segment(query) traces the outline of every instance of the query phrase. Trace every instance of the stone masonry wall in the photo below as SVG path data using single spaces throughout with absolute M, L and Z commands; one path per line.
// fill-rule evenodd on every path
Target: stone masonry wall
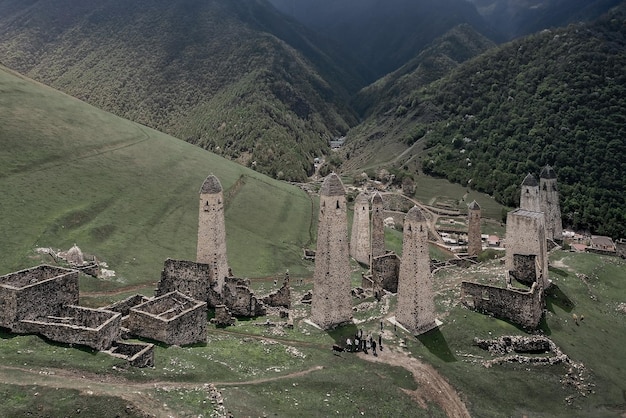
M 544 178 L 540 178 L 540 208 L 545 217 L 546 231 L 546 237 L 549 239 L 554 239 L 561 240 L 563 232 L 560 206 L 559 201 L 559 195 L 556 178 L 552 178 L 548 179 Z
M 157 286 L 155 294 L 158 297 L 171 292 L 177 291 L 190 297 L 196 300 L 208 302 L 209 298 L 209 290 L 213 282 L 212 274 L 213 270 L 209 264 L 189 261 L 166 259 L 161 275 L 161 279 Z
M 536 283 L 532 286 L 530 291 L 526 291 L 514 289 L 497 287 L 468 282 L 462 282 L 461 291 L 461 299 L 463 304 L 470 309 L 483 313 L 492 315 L 498 318 L 510 321 L 523 327 L 529 329 L 533 329 L 537 328 L 541 320 L 543 313 L 543 293 L 540 287 Z
M 0 277 L 0 326 L 12 329 L 20 320 L 31 319 L 42 316 L 56 315 L 62 310 L 64 305 L 74 305 L 79 303 L 78 275 L 77 271 L 43 265 L 32 269 L 25 270 Z
M 20 322 L 16 328 L 16 332 L 23 333 L 34 333 L 44 336 L 50 340 L 70 344 L 83 345 L 98 350 L 108 349 L 114 341 L 120 338 L 121 314 L 100 309 L 94 309 L 77 306 L 66 306 L 55 316 L 44 316 Z
M 205 302 L 195 301 L 178 292 L 174 292 L 157 298 L 131 309 L 128 321 L 128 327 L 131 333 L 138 336 L 162 342 L 171 345 L 187 345 L 206 341 L 207 323 L 207 318 L 206 314 L 207 306 Z
M 372 282 L 373 280 L 375 290 L 383 289 L 390 292 L 395 293 L 398 291 L 398 282 L 400 266 L 400 258 L 394 253 L 388 253 L 388 254 L 374 258 L 372 264 Z

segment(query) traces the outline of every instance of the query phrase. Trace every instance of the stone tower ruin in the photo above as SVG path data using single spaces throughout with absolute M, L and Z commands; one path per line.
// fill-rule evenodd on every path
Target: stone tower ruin
M 356 198 L 354 206 L 354 214 L 350 244 L 350 256 L 362 264 L 370 265 L 370 237 L 369 200 L 367 194 L 362 191 Z
M 435 316 L 434 300 L 428 243 L 428 224 L 423 212 L 415 205 L 407 214 L 404 222 L 403 245 L 403 253 L 400 265 L 397 299 L 397 307 L 396 318 L 398 322 L 415 335 L 424 333 L 436 327 Z
M 311 320 L 323 329 L 329 329 L 348 322 L 352 321 L 351 284 L 351 273 L 349 255 L 347 229 L 347 207 L 344 187 L 340 179 L 334 172 L 325 178 L 320 191 L 320 206 L 314 276 L 313 292 L 311 306 Z
M 530 211 L 537 212 L 541 212 L 539 192 L 539 185 L 536 179 L 533 175 L 529 173 L 524 179 L 521 185 L 520 208 Z
M 213 275 L 217 283 L 217 290 L 221 295 L 225 280 L 229 273 L 227 257 L 223 191 L 221 184 L 217 177 L 213 175 L 209 175 L 202 185 L 200 192 L 199 217 L 197 249 L 197 262 L 212 265 Z
M 372 259 L 383 255 L 386 253 L 385 244 L 384 217 L 384 210 L 382 196 L 377 192 L 373 195 L 372 202 L 372 216 L 371 251 Z
M 547 164 L 542 170 L 540 174 L 540 210 L 544 213 L 546 232 L 546 238 L 560 240 L 562 239 L 562 224 L 558 190 L 557 185 L 557 178 L 554 170 Z
M 507 271 L 518 281 L 530 287 L 535 281 L 544 289 L 548 288 L 550 284 L 548 278 L 548 267 L 547 246 L 545 232 L 545 223 L 543 213 L 530 211 L 520 208 L 508 213 L 506 227 L 506 252 L 505 263 Z
M 481 208 L 475 200 L 468 206 L 468 254 L 471 256 L 478 256 L 482 251 L 481 232 L 480 228 L 481 218 Z

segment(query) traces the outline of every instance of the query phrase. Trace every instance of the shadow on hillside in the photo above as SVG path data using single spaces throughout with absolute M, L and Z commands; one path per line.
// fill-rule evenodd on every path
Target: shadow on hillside
M 570 313 L 576 305 L 556 284 L 552 284 L 552 286 L 547 290 L 546 295 L 546 307 L 549 312 L 555 313 L 554 306 L 558 307 L 566 312 Z
M 417 339 L 433 354 L 445 362 L 456 362 L 457 360 L 453 353 L 450 349 L 444 336 L 438 328 L 432 330 L 418 336 Z
M 357 326 L 352 323 L 347 324 L 328 331 L 328 335 L 334 340 L 334 344 L 344 348 L 346 347 L 346 341 L 348 338 L 353 339 L 358 330 Z

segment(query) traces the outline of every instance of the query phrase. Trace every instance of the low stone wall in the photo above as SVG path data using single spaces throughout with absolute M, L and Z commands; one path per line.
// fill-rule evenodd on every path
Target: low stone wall
M 254 293 L 249 289 L 249 280 L 230 277 L 225 280 L 223 292 L 223 304 L 227 306 L 234 316 L 253 317 L 265 315 L 266 311 L 265 305 L 255 297 Z
M 98 309 L 94 309 L 77 306 L 67 306 L 55 316 L 44 316 L 29 320 L 20 321 L 15 328 L 15 332 L 22 333 L 36 333 L 54 341 L 70 344 L 84 345 L 97 350 L 104 350 L 110 347 L 114 341 L 120 338 L 121 315 L 120 313 Z
M 509 288 L 503 288 L 469 282 L 462 282 L 461 291 L 462 303 L 468 308 L 482 313 L 489 314 L 501 319 L 508 320 L 521 326 L 528 329 L 533 329 L 537 328 L 543 315 L 543 306 L 544 304 L 543 293 L 537 283 L 534 283 L 529 291 L 525 291 Z
M 150 343 L 134 343 L 115 341 L 110 349 L 107 353 L 115 357 L 124 359 L 132 366 L 141 368 L 154 366 L 154 345 Z
M 129 297 L 121 301 L 115 303 L 104 308 L 104 309 L 120 313 L 124 316 L 128 316 L 130 313 L 130 309 L 141 304 L 146 302 L 151 299 L 143 295 L 138 294 Z
M 128 326 L 130 333 L 142 337 L 163 342 L 169 345 L 187 345 L 206 341 L 207 330 L 206 303 L 194 300 L 178 292 L 172 292 L 144 303 L 131 309 L 128 321 Z

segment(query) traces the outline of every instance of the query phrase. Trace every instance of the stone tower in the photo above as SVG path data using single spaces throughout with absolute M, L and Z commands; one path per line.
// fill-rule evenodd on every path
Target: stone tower
M 202 185 L 200 192 L 199 217 L 197 251 L 197 262 L 211 265 L 213 270 L 213 276 L 217 282 L 217 290 L 221 295 L 225 280 L 229 273 L 227 258 L 223 190 L 220 182 L 217 177 L 213 175 L 209 175 Z
M 384 214 L 383 201 L 380 193 L 376 192 L 372 199 L 372 215 L 371 252 L 372 258 L 384 255 L 386 253 L 385 246 Z
M 547 246 L 545 232 L 545 218 L 542 212 L 534 212 L 519 208 L 508 213 L 506 225 L 506 248 L 505 265 L 507 270 L 520 282 L 530 287 L 536 281 L 543 289 L 547 289 L 550 285 L 548 274 L 548 265 Z
M 334 172 L 325 178 L 320 193 L 320 206 L 315 264 L 313 282 L 314 280 L 311 310 L 311 320 L 323 329 L 328 329 L 352 321 L 351 282 L 351 273 L 349 255 L 347 229 L 347 212 L 345 191 L 340 179 Z
M 357 261 L 363 264 L 370 265 L 370 237 L 369 200 L 367 194 L 362 191 L 356 198 L 354 206 L 354 214 L 350 244 L 350 255 Z
M 436 327 L 435 319 L 434 296 L 432 288 L 432 279 L 428 243 L 428 225 L 425 216 L 418 207 L 413 207 L 407 214 L 404 222 L 403 245 L 403 253 L 400 267 L 397 297 L 397 305 L 396 320 L 415 335 L 424 333 Z
M 480 228 L 481 218 L 481 208 L 475 200 L 468 206 L 468 254 L 471 256 L 478 256 L 482 251 L 481 232 Z
M 537 212 L 541 212 L 540 204 L 539 191 L 539 185 L 536 179 L 533 175 L 529 173 L 524 179 L 521 185 L 520 208 L 530 211 Z
M 544 214 L 546 231 L 546 238 L 560 240 L 562 239 L 562 224 L 558 190 L 557 185 L 557 178 L 553 169 L 547 164 L 542 170 L 540 174 L 540 206 L 541 210 Z

